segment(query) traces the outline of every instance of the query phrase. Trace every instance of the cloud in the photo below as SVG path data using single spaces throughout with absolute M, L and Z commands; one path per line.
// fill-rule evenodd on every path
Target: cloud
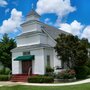
M 50 21 L 50 18 L 46 18 L 44 22 L 47 23 Z
M 9 12 L 10 10 L 8 7 L 5 11 L 5 14 Z
M 79 22 L 75 20 L 73 22 L 69 24 L 67 23 L 61 23 L 60 25 L 60 29 L 67 32 L 72 34 L 75 35 L 76 35 L 80 38 L 87 38 L 89 41 L 90 43 L 90 25 L 87 26 L 83 25 Z
M 84 27 L 84 25 L 83 25 L 79 22 L 76 20 L 74 20 L 71 24 L 65 23 L 60 24 L 60 29 L 73 34 L 73 35 L 77 35 L 80 36 L 82 31 Z
M 4 20 L 2 26 L 0 28 L 0 33 L 2 34 L 7 33 L 16 32 L 17 28 L 19 28 L 22 21 L 22 12 L 15 10 L 17 9 L 12 9 L 10 18 L 8 20 Z
M 85 27 L 85 28 L 82 33 L 81 38 L 87 38 L 89 41 L 90 43 L 90 26 L 89 26 Z
M 50 18 L 46 18 L 44 21 L 44 23 L 51 25 L 52 25 L 52 21 L 51 23 Z
M 65 16 L 72 12 L 73 12 L 77 9 L 76 8 L 71 6 L 70 0 L 38 0 L 37 5 L 37 9 L 36 10 L 40 15 L 48 13 L 54 13 L 58 16 L 58 20 L 57 21 L 61 19 Z
M 2 7 L 4 7 L 9 4 L 5 1 L 7 0 L 0 0 L 0 6 Z

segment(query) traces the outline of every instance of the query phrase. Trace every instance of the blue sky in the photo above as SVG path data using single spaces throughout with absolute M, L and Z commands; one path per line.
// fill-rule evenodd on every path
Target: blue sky
M 14 30 L 11 30 L 8 32 L 9 31 L 3 28 L 7 28 L 9 27 L 7 23 L 9 22 L 10 23 L 8 20 L 10 19 L 11 21 L 11 12 L 15 14 L 14 12 L 18 13 L 19 11 L 19 17 L 20 21 L 16 20 L 16 22 L 20 22 L 21 24 L 21 20 L 23 23 L 23 19 L 22 21 L 21 18 L 26 17 L 26 16 L 30 11 L 32 7 L 32 2 L 34 5 L 34 9 L 42 16 L 40 20 L 45 23 L 55 26 L 56 26 L 56 27 L 68 32 L 72 33 L 72 34 L 80 36 L 80 38 L 84 37 L 89 39 L 90 41 L 90 35 L 89 37 L 90 31 L 90 4 L 90 0 L 56 0 L 57 1 L 53 0 L 1 0 L 0 3 L 0 35 L 3 35 L 3 33 L 8 33 L 10 37 L 15 37 L 22 31 L 16 30 L 17 29 L 16 27 L 20 27 L 15 24 L 15 27 L 14 28 L 9 28 L 11 29 L 15 29 L 15 31 L 14 33 Z M 7 21 L 4 26 L 3 22 L 6 20 L 7 20 Z M 55 3 L 58 5 L 53 5 Z M 66 1 L 66 3 L 64 2 Z M 60 3 L 57 3 L 58 2 Z M 64 5 L 66 6 L 63 6 Z M 6 25 L 8 26 L 5 26 Z

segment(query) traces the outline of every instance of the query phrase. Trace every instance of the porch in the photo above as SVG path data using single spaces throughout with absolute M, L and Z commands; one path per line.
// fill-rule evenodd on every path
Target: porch
M 13 74 L 11 77 L 11 81 L 18 82 L 27 82 L 28 76 L 29 78 L 32 74 L 32 60 L 34 60 L 34 55 L 29 55 L 27 56 L 18 56 L 18 57 L 14 59 L 14 61 L 18 61 L 21 62 L 21 69 L 22 71 L 21 72 L 23 73 L 19 74 Z M 20 69 L 20 68 L 19 67 L 19 69 Z

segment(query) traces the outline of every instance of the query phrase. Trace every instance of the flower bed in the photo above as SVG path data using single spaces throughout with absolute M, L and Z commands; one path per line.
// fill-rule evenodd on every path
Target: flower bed
M 76 75 L 74 70 L 62 70 L 64 71 L 59 72 L 56 77 L 56 78 L 61 79 L 73 79 L 75 76 Z
M 74 70 L 64 70 L 62 71 L 57 74 L 56 75 L 55 79 L 53 80 L 56 82 L 71 82 L 76 80 L 75 75 L 76 75 Z

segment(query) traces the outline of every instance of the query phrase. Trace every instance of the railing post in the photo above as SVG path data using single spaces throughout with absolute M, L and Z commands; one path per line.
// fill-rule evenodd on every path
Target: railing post
M 29 67 L 28 73 L 28 77 L 29 77 L 31 69 L 31 67 Z

